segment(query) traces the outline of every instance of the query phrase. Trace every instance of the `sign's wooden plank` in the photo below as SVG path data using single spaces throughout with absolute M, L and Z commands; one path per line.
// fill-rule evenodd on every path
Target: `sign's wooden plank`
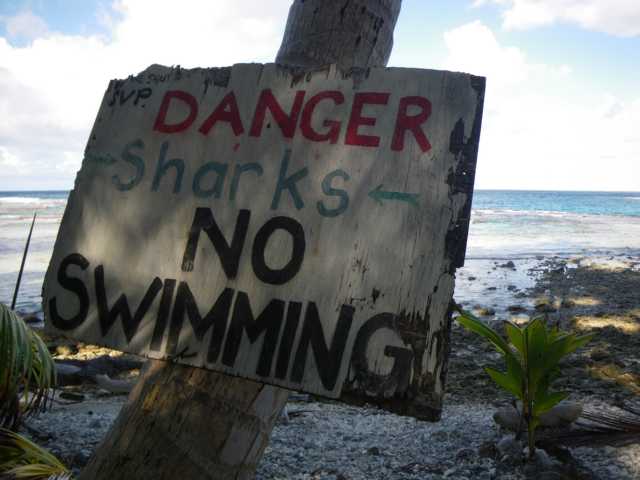
M 241 64 L 226 69 L 173 69 L 154 65 L 135 77 L 110 83 L 86 148 L 85 156 L 68 203 L 44 285 L 44 308 L 48 326 L 74 338 L 154 358 L 163 358 L 351 402 L 373 402 L 397 412 L 427 419 L 439 418 L 448 350 L 449 321 L 448 306 L 453 293 L 455 268 L 463 263 L 484 94 L 484 78 L 442 71 L 382 68 L 347 76 L 332 68 L 299 77 L 275 65 Z

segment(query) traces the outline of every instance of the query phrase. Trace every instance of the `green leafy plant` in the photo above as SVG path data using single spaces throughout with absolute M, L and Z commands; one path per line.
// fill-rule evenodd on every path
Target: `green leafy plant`
M 35 480 L 45 479 L 54 480 L 67 480 L 71 478 L 70 472 L 56 457 L 46 450 L 32 442 L 23 436 L 5 429 L 0 429 L 0 477 L 5 478 L 5 474 L 9 478 Z
M 559 364 L 562 358 L 588 343 L 593 335 L 578 335 L 560 331 L 556 328 L 548 329 L 542 316 L 534 318 L 522 327 L 508 321 L 504 322 L 508 340 L 467 311 L 458 308 L 457 321 L 468 330 L 476 333 L 488 340 L 505 359 L 506 371 L 502 372 L 487 366 L 484 371 L 502 388 L 513 395 L 522 402 L 522 418 L 527 428 L 530 459 L 534 457 L 535 449 L 535 431 L 539 423 L 540 414 L 548 411 L 568 396 L 567 392 L 554 392 L 550 390 L 551 384 L 560 374 Z
M 31 413 L 44 410 L 48 405 L 52 396 L 52 389 L 55 384 L 55 366 L 52 358 L 46 346 L 40 337 L 35 333 L 11 310 L 6 306 L 0 303 L 0 426 L 16 430 L 22 416 Z

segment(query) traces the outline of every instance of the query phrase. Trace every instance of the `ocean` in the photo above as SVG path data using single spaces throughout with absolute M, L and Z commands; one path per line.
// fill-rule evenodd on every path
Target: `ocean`
M 583 255 L 634 254 L 640 251 L 640 193 L 626 192 L 584 192 L 480 190 L 475 192 L 467 253 L 467 258 L 523 258 L 541 255 Z
M 637 255 L 640 251 L 640 193 L 624 192 L 585 192 L 477 190 L 474 195 L 472 216 L 467 251 L 467 268 L 475 262 L 494 260 L 524 259 L 554 255 L 566 256 L 571 255 L 594 256 Z M 34 212 L 38 215 L 26 263 L 16 309 L 23 314 L 41 314 L 41 288 L 69 191 L 21 191 L 17 192 L 0 192 L 0 302 L 10 304 L 30 223 Z

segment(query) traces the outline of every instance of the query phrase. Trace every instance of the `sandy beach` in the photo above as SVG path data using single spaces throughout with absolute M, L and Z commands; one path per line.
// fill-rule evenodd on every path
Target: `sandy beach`
M 426 423 L 371 408 L 356 408 L 303 395 L 294 395 L 288 407 L 288 420 L 283 418 L 276 427 L 258 472 L 258 479 L 284 478 L 309 479 L 527 478 L 521 466 L 503 461 L 495 446 L 507 434 L 494 423 L 492 416 L 496 409 L 511 402 L 509 397 L 497 388 L 482 371 L 483 366 L 500 367 L 500 357 L 492 349 L 454 322 L 444 411 L 440 423 Z M 640 328 L 640 314 L 636 293 L 640 285 L 640 257 L 626 254 L 603 256 L 543 256 L 505 261 L 483 259 L 471 260 L 457 274 L 456 301 L 496 327 L 505 319 L 524 321 L 531 316 L 542 314 L 561 328 L 596 333 L 595 339 L 587 347 L 572 355 L 563 364 L 563 376 L 556 387 L 570 392 L 570 400 L 580 402 L 587 408 L 603 408 L 608 411 L 623 403 L 640 407 L 640 352 L 636 336 Z M 89 380 L 80 385 L 63 387 L 58 391 L 52 411 L 26 421 L 27 431 L 78 471 L 86 463 L 126 400 L 126 395 L 110 393 Z M 631 479 L 640 477 L 640 444 L 621 447 L 576 448 L 571 451 L 580 469 L 580 478 Z M 58 359 L 88 359 L 105 354 L 119 356 L 119 352 L 52 340 L 50 344 Z M 122 378 L 134 382 L 137 370 L 124 373 Z

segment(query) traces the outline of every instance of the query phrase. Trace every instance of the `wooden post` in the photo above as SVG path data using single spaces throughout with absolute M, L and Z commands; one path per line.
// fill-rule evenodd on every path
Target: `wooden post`
M 238 479 L 253 478 L 257 466 L 268 443 L 270 434 L 288 397 L 286 390 L 198 368 L 192 368 L 162 361 L 151 361 L 105 439 L 80 476 L 80 480 L 143 479 Z M 276 62 L 303 70 L 334 63 L 344 70 L 386 65 L 391 51 L 394 27 L 400 10 L 401 0 L 295 0 L 291 6 L 284 36 Z
M 386 66 L 393 46 L 393 32 L 400 9 L 401 0 L 295 0 L 291 6 L 281 46 L 276 59 L 276 63 L 310 69 L 329 64 L 334 63 L 344 70 L 356 67 Z

